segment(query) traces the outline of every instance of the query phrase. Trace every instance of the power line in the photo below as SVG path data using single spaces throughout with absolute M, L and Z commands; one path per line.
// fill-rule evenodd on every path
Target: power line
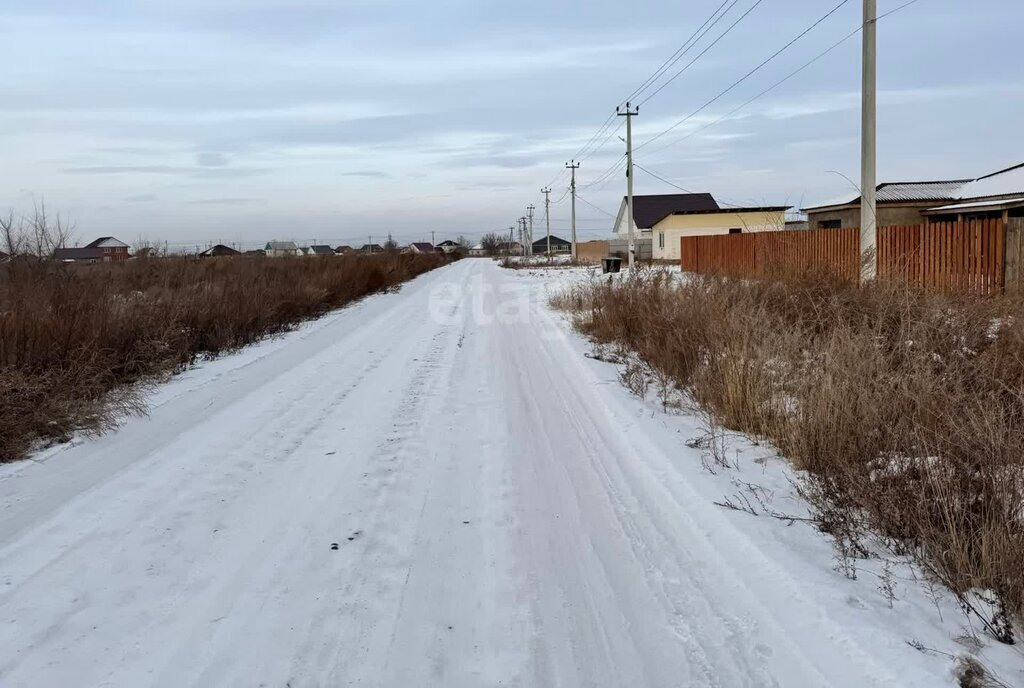
M 635 99 L 648 87 L 652 84 L 688 52 L 704 34 L 700 32 L 714 19 L 716 23 L 731 10 L 738 0 L 732 0 L 732 5 L 716 19 L 715 18 L 730 1 L 724 0 L 712 14 L 670 57 L 663 62 L 661 66 L 627 97 L 619 104 Z M 713 24 L 708 29 L 713 28 Z
M 617 135 L 625 125 L 620 122 L 616 128 L 609 133 L 597 147 L 593 148 L 585 155 L 578 159 L 582 162 L 586 160 L 604 148 L 604 147 L 611 138 Z
M 678 144 L 731 117 L 738 112 L 781 86 L 828 55 L 862 31 L 863 26 L 859 26 L 799 67 L 757 94 L 718 118 L 687 134 L 649 153 L 652 156 L 668 148 Z M 902 10 L 921 0 L 910 0 L 903 4 L 879 16 L 876 21 Z
M 645 142 L 637 146 L 637 150 L 641 149 L 677 128 L 691 119 L 734 89 L 762 69 L 798 41 L 844 6 L 851 0 L 841 0 L 841 2 L 790 41 L 743 76 L 697 109 L 685 117 Z
M 684 73 L 704 55 L 727 35 L 763 2 L 763 0 L 758 0 L 749 8 L 732 24 L 710 44 L 685 66 L 660 86 L 652 93 L 646 96 L 638 105 L 643 105 L 659 93 L 666 87 Z
M 592 208 L 612 218 L 616 218 L 617 216 L 593 204 L 577 194 L 577 200 L 581 201 Z
M 581 185 L 577 188 L 588 188 L 593 186 L 610 177 L 625 159 L 625 153 L 615 161 L 616 162 L 596 179 L 593 181 L 583 185 Z

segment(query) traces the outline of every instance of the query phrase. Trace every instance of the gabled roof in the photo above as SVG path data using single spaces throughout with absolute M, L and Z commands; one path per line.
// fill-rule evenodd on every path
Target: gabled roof
M 89 249 L 98 249 L 102 248 L 109 249 L 115 248 L 122 249 L 127 249 L 128 245 L 112 236 L 100 236 L 100 238 L 88 244 L 86 244 L 84 248 Z
M 334 255 L 334 250 L 330 246 L 326 245 L 314 245 L 309 247 L 311 252 L 315 255 Z
M 232 248 L 222 244 L 217 244 L 200 253 L 199 255 L 204 257 L 225 256 L 229 256 L 240 255 L 240 252 Z
M 438 244 L 438 246 L 456 246 L 458 245 L 455 241 L 451 240 L 445 240 Z
M 383 251 L 383 247 L 380 244 L 374 243 L 372 244 L 364 244 L 359 250 L 365 252 L 370 252 Z
M 104 248 L 109 249 L 114 248 L 123 249 L 127 249 L 128 245 L 112 236 L 100 236 L 100 238 L 88 244 L 86 244 L 84 248 L 89 249 L 95 249 Z
M 571 242 L 565 240 L 553 234 L 549 236 L 552 244 L 571 244 Z M 532 245 L 535 246 L 546 246 L 547 242 L 547 234 L 539 239 L 535 240 Z
M 433 252 L 435 249 L 431 243 L 427 242 L 412 242 L 409 246 L 413 247 L 422 252 Z
M 265 250 L 270 251 L 299 251 L 298 246 L 292 241 L 271 241 L 266 244 Z
M 335 248 L 335 252 L 338 253 L 342 253 L 353 250 L 351 246 L 347 245 L 340 245 Z
M 685 214 L 699 212 L 714 212 L 721 208 L 710 193 L 685 193 L 683 194 L 633 195 L 633 212 L 634 220 L 638 229 L 649 229 L 670 214 Z M 625 196 L 615 226 L 621 221 L 626 202 Z

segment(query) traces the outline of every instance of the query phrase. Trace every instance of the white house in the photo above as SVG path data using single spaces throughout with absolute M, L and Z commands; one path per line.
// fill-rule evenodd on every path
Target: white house
M 300 250 L 296 244 L 291 241 L 271 241 L 266 244 L 264 251 L 268 257 L 283 257 L 296 256 L 300 255 Z

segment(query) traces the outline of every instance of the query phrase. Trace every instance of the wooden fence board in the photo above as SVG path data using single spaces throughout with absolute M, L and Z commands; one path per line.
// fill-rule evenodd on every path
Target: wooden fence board
M 884 227 L 877 229 L 878 276 L 883 279 L 901 279 L 921 288 L 937 290 L 970 290 L 985 294 L 1002 292 L 1006 285 L 1006 229 L 1001 219 L 964 223 L 942 223 Z M 801 230 L 690 237 L 681 237 L 681 266 L 684 271 L 750 277 L 817 272 L 828 273 L 848 281 L 858 281 L 860 268 L 859 228 Z

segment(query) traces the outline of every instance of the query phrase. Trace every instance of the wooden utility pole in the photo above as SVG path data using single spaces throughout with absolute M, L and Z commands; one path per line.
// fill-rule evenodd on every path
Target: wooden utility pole
M 875 278 L 877 271 L 877 248 L 876 244 L 877 228 L 876 199 L 876 120 L 877 112 L 876 89 L 876 64 L 877 0 L 863 0 L 862 111 L 862 133 L 860 243 L 862 281 L 869 281 Z
M 573 160 L 566 164 L 566 168 L 571 170 L 571 183 L 570 187 L 571 193 L 571 252 L 572 260 L 576 262 L 577 256 L 576 217 L 576 171 L 581 166 Z
M 627 124 L 627 136 L 626 140 L 627 152 L 627 211 L 628 233 L 628 264 L 631 271 L 635 267 L 635 248 L 633 202 L 633 168 L 632 145 L 632 130 L 631 123 L 632 117 L 638 115 L 639 107 L 631 110 L 631 105 L 628 101 L 625 106 L 625 111 L 621 112 L 617 105 L 616 110 L 618 116 L 625 116 Z

